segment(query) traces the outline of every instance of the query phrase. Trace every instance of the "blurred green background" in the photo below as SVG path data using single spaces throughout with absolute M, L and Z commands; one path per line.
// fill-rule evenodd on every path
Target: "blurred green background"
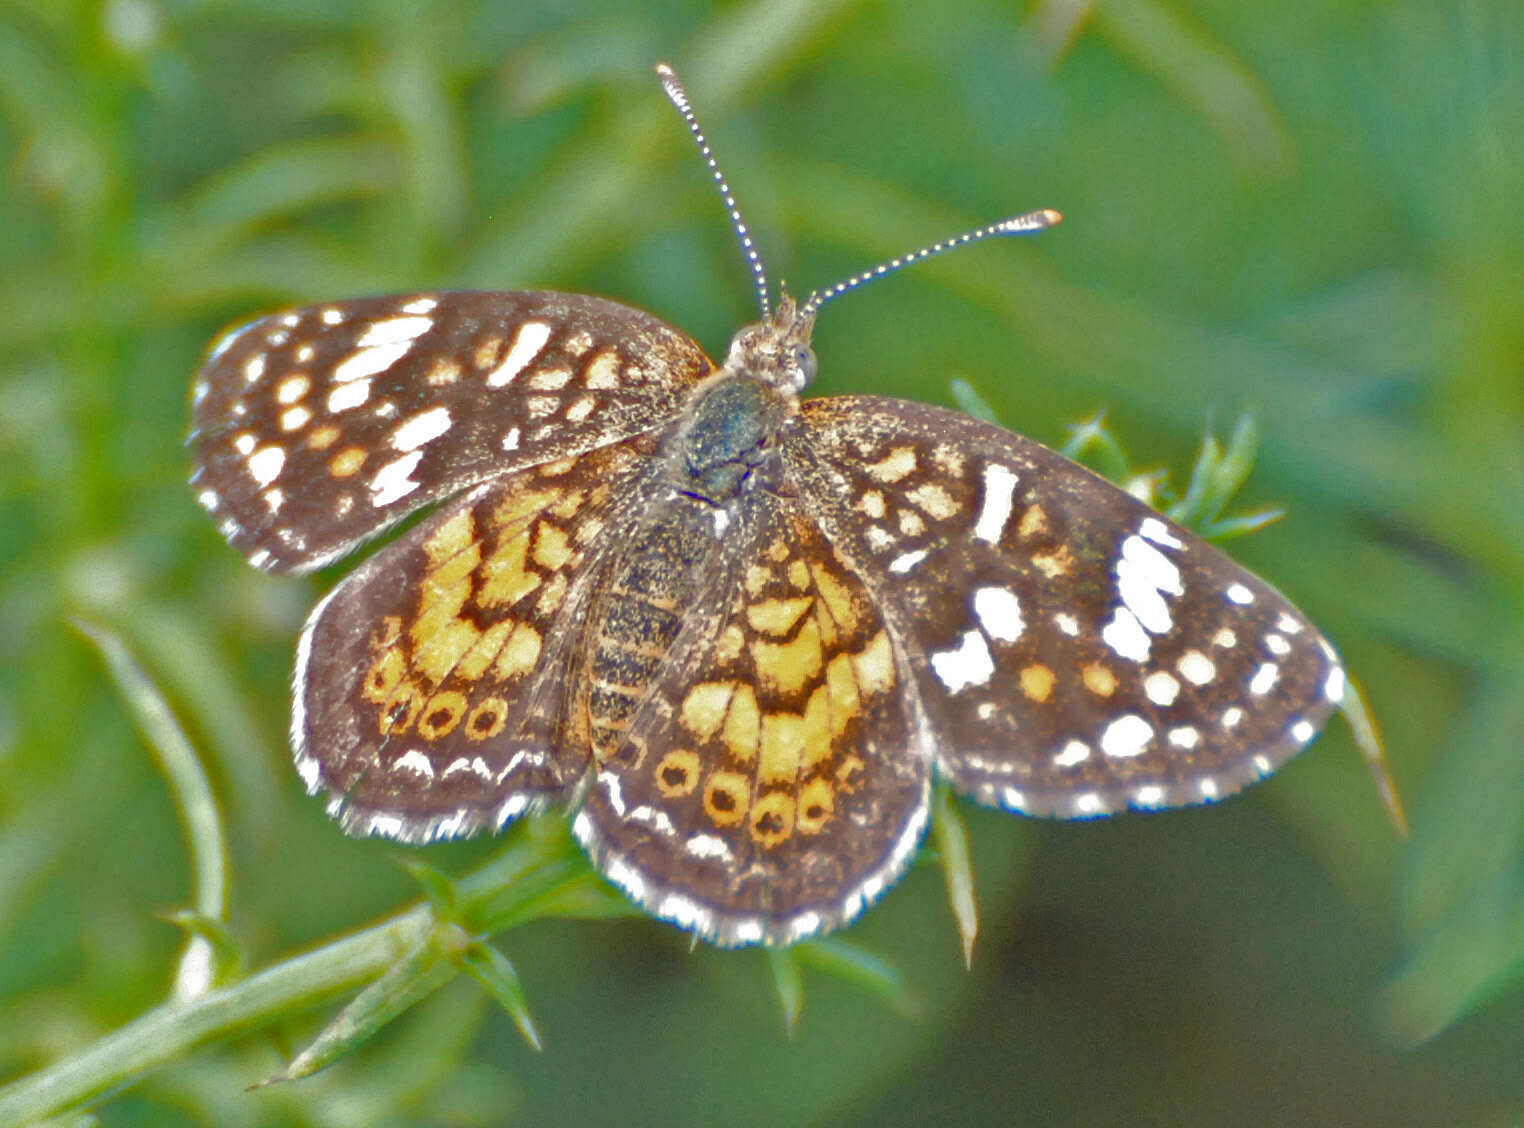
M 205 759 L 230 829 L 233 931 L 256 969 L 392 910 L 417 895 L 390 844 L 346 840 L 300 790 L 284 741 L 290 655 L 305 612 L 342 568 L 309 582 L 261 577 L 222 543 L 185 488 L 186 385 L 204 347 L 228 323 L 285 303 L 442 286 L 592 290 L 656 312 L 716 351 L 755 312 L 748 279 L 704 170 L 650 72 L 664 58 L 684 77 L 772 270 L 802 291 L 956 230 L 1036 206 L 1061 208 L 1066 222 L 1040 238 L 960 251 L 831 305 L 818 326 L 819 394 L 868 390 L 948 403 L 950 379 L 968 379 L 1010 425 L 1052 445 L 1099 408 L 1135 460 L 1183 472 L 1203 429 L 1254 411 L 1264 440 L 1247 501 L 1285 505 L 1288 518 L 1232 550 L 1291 596 L 1339 644 L 1383 725 L 1415 833 L 1396 840 L 1342 721 L 1273 781 L 1215 808 L 1065 826 L 966 808 L 984 918 L 973 970 L 966 972 L 937 867 L 923 864 L 847 935 L 898 965 L 915 1008 L 906 1015 L 843 979 L 807 972 L 803 1014 L 787 1036 L 764 954 L 714 952 L 653 921 L 540 921 L 503 935 L 546 1043 L 536 1056 L 477 987 L 459 981 L 316 1080 L 249 1093 L 332 1009 L 201 1053 L 99 1106 L 105 1125 L 629 1123 L 1507 1125 L 1524 1118 L 1524 666 L 1524 4 L 1348 0 L 1039 0 L 1032 2 L 345 3 L 340 0 L 7 0 L 0 11 L 0 1077 L 16 1077 L 77 1050 L 166 997 L 181 939 L 157 914 L 188 903 L 189 859 L 164 780 L 73 615 L 116 630 L 168 696 Z M 457 872 L 494 845 L 431 847 L 429 860 Z

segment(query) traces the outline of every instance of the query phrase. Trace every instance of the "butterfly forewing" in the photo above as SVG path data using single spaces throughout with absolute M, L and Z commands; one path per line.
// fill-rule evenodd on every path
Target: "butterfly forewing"
M 910 674 L 900 662 L 875 601 L 833 550 L 799 500 L 757 493 L 744 506 L 708 579 L 696 578 L 687 620 L 699 627 L 669 651 L 662 673 L 632 721 L 623 743 L 601 763 L 574 827 L 601 870 L 650 911 L 723 943 L 788 943 L 851 919 L 906 867 L 925 827 L 934 752 L 904 684 Z
M 1267 774 L 1310 740 L 1343 693 L 1343 671 L 1331 646 L 1281 595 L 1196 537 L 1124 492 L 1035 442 L 950 411 L 875 397 L 840 397 L 805 403 L 803 436 L 789 451 L 822 522 L 878 600 L 914 670 L 921 699 L 937 737 L 939 770 L 960 790 L 985 802 L 1033 814 L 1085 817 L 1132 807 L 1153 808 L 1213 800 Z
M 710 362 L 690 339 L 646 313 L 597 298 L 546 292 L 501 293 L 461 291 L 365 299 L 310 307 L 267 316 L 229 333 L 214 346 L 192 388 L 193 488 L 228 540 L 260 568 L 299 573 L 323 566 L 406 514 L 494 475 L 598 447 L 650 428 L 676 413 L 689 388 L 711 370 Z
M 599 558 L 613 540 L 655 441 L 642 437 L 481 485 L 370 558 L 339 585 L 311 616 L 299 647 L 292 732 L 298 767 L 311 791 L 326 790 L 345 829 L 417 841 L 467 834 L 483 826 L 498 827 L 531 804 L 563 796 L 586 772 L 587 751 L 564 737 L 570 676 Z

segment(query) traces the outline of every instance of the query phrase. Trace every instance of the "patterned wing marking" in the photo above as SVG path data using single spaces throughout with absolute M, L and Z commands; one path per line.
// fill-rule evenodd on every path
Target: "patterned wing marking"
M 925 708 L 938 735 L 939 769 L 958 789 L 988 804 L 1038 815 L 1089 818 L 1129 807 L 1150 809 L 1216 800 L 1272 772 L 1311 740 L 1342 696 L 1345 676 L 1334 648 L 1282 596 L 1209 545 L 1111 484 L 1030 440 L 950 411 L 875 397 L 842 397 L 805 403 L 802 436 L 788 447 L 789 466 L 826 530 L 881 603 L 914 668 Z
M 193 489 L 228 541 L 260 568 L 301 574 L 325 565 L 412 511 L 495 475 L 622 440 L 664 421 L 712 366 L 694 341 L 648 314 L 598 298 L 542 292 L 446 292 L 376 298 L 314 306 L 262 318 L 224 335 L 210 352 L 192 388 Z
M 601 549 L 597 538 L 619 536 L 619 516 L 655 441 L 641 437 L 481 485 L 366 561 L 319 603 L 303 632 L 296 665 L 292 739 L 298 769 L 310 792 L 328 791 L 331 812 L 350 834 L 372 833 L 414 842 L 467 835 L 486 826 L 496 830 L 525 809 L 564 796 L 584 774 L 590 757 L 586 745 L 564 740 L 569 658 L 575 651 Z
M 723 945 L 792 942 L 851 920 L 901 875 L 926 827 L 933 751 L 911 694 L 903 693 L 906 670 L 873 603 L 796 500 L 772 496 L 748 543 L 735 550 L 741 561 L 703 638 L 685 654 L 679 645 L 620 748 L 600 766 L 574 827 L 601 872 L 649 911 Z

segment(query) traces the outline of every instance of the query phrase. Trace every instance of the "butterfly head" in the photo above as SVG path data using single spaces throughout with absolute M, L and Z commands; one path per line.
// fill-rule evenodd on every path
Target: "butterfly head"
M 808 306 L 800 307 L 786 294 L 780 297 L 778 309 L 759 322 L 741 329 L 731 340 L 724 367 L 728 373 L 748 376 L 774 387 L 798 393 L 812 382 L 817 372 L 817 361 L 810 344 L 814 321 L 814 309 Z

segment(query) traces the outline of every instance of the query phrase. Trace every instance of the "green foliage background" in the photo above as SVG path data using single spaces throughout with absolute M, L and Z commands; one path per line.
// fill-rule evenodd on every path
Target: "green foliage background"
M 321 1024 L 316 1013 L 205 1051 L 98 1106 L 105 1125 L 732 1123 L 1510 1124 L 1524 1120 L 1524 850 L 1524 8 L 1514 0 L 884 2 L 347 3 L 341 0 L 6 0 L 0 27 L 0 1077 L 20 1076 L 76 1051 L 164 998 L 182 939 L 155 914 L 189 902 L 188 854 L 164 783 L 96 654 L 66 623 L 78 615 L 119 632 L 186 722 L 229 823 L 233 932 L 257 968 L 365 922 L 417 895 L 390 845 L 345 840 L 300 789 L 284 746 L 287 668 L 302 616 L 327 583 L 261 577 L 224 546 L 184 488 L 186 385 L 205 345 L 222 326 L 280 304 L 436 286 L 586 289 L 651 309 L 719 352 L 754 302 L 710 183 L 650 72 L 664 58 L 683 75 L 775 274 L 805 290 L 960 228 L 1039 205 L 1061 208 L 1066 222 L 1041 238 L 962 251 L 834 304 L 819 323 L 820 394 L 869 390 L 947 403 L 951 378 L 967 378 L 1010 425 L 1049 443 L 1099 408 L 1137 461 L 1184 467 L 1203 426 L 1253 409 L 1264 437 L 1250 501 L 1283 503 L 1289 518 L 1233 551 L 1289 594 L 1339 643 L 1383 724 L 1415 834 L 1395 840 L 1341 723 L 1275 780 L 1218 808 L 1063 826 L 968 809 L 984 924 L 967 973 L 936 868 L 921 865 L 849 934 L 901 968 L 914 1009 L 903 1015 L 848 981 L 807 971 L 803 1014 L 787 1036 L 764 954 L 711 952 L 653 921 L 538 921 L 503 935 L 546 1043 L 536 1056 L 477 987 L 458 981 L 317 1079 L 246 1093 Z M 495 848 L 492 842 L 430 848 L 431 863 L 456 872 Z

